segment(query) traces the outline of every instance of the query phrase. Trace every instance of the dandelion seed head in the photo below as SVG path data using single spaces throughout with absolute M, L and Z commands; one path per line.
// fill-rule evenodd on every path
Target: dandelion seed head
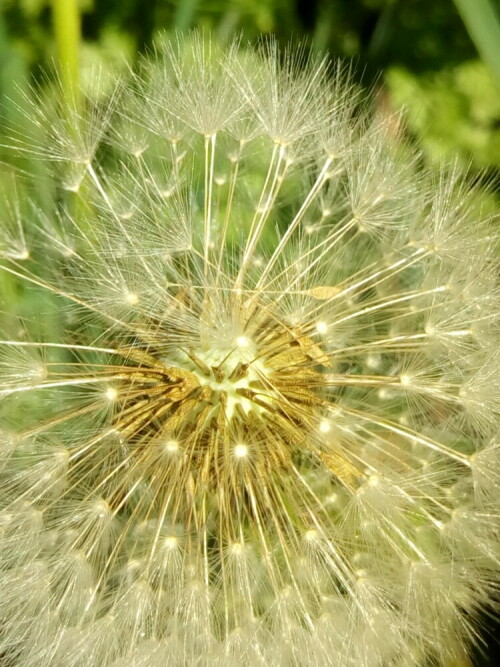
M 39 134 L 12 137 L 13 149 L 40 161 L 56 201 L 37 201 L 37 187 L 23 189 L 28 173 L 6 195 L 5 219 L 0 225 L 0 270 L 7 286 L 2 307 L 9 314 L 0 341 L 0 481 L 0 654 L 18 667 L 117 667 L 121 665 L 261 665 L 377 667 L 395 663 L 448 665 L 477 641 L 479 610 L 495 603 L 499 575 L 498 530 L 500 383 L 498 341 L 500 295 L 494 234 L 457 164 L 432 173 L 393 130 L 394 119 L 372 113 L 346 69 L 292 48 L 281 54 L 272 39 L 256 48 L 219 47 L 205 35 L 195 34 L 172 41 L 164 40 L 118 85 L 84 95 L 80 109 L 36 91 L 30 112 Z

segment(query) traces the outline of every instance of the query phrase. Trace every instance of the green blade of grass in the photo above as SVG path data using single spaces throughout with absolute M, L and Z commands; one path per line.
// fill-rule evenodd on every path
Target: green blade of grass
M 491 0 L 454 0 L 458 11 L 466 27 L 469 34 L 484 62 L 485 62 L 500 83 L 500 20 Z

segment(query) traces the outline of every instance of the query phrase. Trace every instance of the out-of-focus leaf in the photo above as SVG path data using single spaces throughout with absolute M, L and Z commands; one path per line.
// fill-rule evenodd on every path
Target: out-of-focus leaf
M 458 154 L 465 166 L 471 162 L 478 168 L 500 168 L 500 99 L 496 91 L 493 77 L 482 61 L 469 61 L 451 69 L 418 77 L 402 67 L 391 67 L 385 76 L 393 106 L 406 108 L 406 118 L 410 131 L 417 135 L 419 143 L 430 158 L 438 162 Z
M 178 3 L 174 18 L 174 28 L 181 31 L 186 30 L 192 27 L 196 12 L 199 4 L 199 0 L 184 0 Z

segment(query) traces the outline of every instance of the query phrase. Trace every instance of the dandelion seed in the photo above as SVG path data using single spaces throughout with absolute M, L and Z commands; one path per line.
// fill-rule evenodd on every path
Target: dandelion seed
M 111 402 L 115 401 L 118 397 L 118 392 L 115 388 L 111 387 L 110 387 L 106 389 L 105 394 L 106 399 Z
M 39 90 L 32 105 L 34 137 L 12 137 L 12 148 L 39 160 L 31 188 L 13 187 L 0 228 L 0 267 L 6 314 L 0 345 L 0 539 L 0 655 L 12 667 L 86 667 L 256 665 L 371 667 L 454 664 L 478 640 L 480 612 L 497 604 L 500 567 L 498 544 L 500 472 L 499 289 L 493 222 L 482 218 L 466 180 L 455 165 L 432 176 L 391 128 L 394 122 L 373 115 L 343 68 L 290 48 L 282 55 L 272 40 L 253 51 L 234 44 L 225 50 L 199 34 L 165 42 L 114 90 L 85 100 L 78 113 L 53 90 L 47 101 Z M 37 199 L 40 169 L 54 196 Z
M 238 336 L 236 340 L 236 345 L 240 348 L 248 348 L 251 343 L 251 342 L 247 337 L 243 336 Z
M 319 431 L 322 433 L 328 433 L 331 429 L 331 425 L 329 421 L 327 420 L 322 420 L 319 425 Z
M 239 443 L 235 446 L 234 451 L 235 455 L 238 459 L 242 459 L 247 457 L 248 455 L 248 448 L 245 444 Z
M 178 451 L 179 449 L 179 444 L 177 440 L 174 440 L 170 439 L 165 442 L 165 450 L 170 453 L 174 453 Z
M 127 292 L 125 295 L 125 300 L 127 304 L 131 305 L 135 305 L 139 303 L 139 297 L 137 293 L 133 292 Z
M 323 335 L 327 333 L 328 331 L 328 324 L 322 321 L 318 321 L 316 324 L 316 329 L 318 333 Z

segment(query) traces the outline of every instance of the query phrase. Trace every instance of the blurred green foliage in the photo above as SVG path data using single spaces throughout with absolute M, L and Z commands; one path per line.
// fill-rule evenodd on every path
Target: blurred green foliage
M 84 36 L 88 41 L 99 43 L 109 31 L 124 33 L 134 49 L 141 49 L 150 44 L 156 30 L 183 30 L 195 26 L 211 27 L 221 39 L 229 39 L 237 30 L 250 39 L 264 33 L 275 33 L 281 40 L 307 35 L 318 46 L 329 49 L 336 55 L 358 57 L 373 70 L 384 68 L 390 63 L 404 64 L 413 69 L 439 68 L 445 63 L 456 63 L 474 55 L 475 50 L 452 0 L 297 0 L 150 0 L 143 2 L 136 0 L 79 0 L 83 21 Z M 3 0 L 4 16 L 12 40 L 21 41 L 25 54 L 31 62 L 44 60 L 52 55 L 50 9 L 51 0 Z
M 335 56 L 352 58 L 363 84 L 380 86 L 387 94 L 382 97 L 391 111 L 406 107 L 409 128 L 432 160 L 458 153 L 464 163 L 495 172 L 500 168 L 500 97 L 498 84 L 480 59 L 453 0 L 287 0 L 106 0 L 79 0 L 82 23 L 83 40 L 80 51 L 83 81 L 92 67 L 100 63 L 111 74 L 135 59 L 136 54 L 150 47 L 159 31 L 185 30 L 195 26 L 210 29 L 224 42 L 239 34 L 245 39 L 254 39 L 263 34 L 274 33 L 283 44 L 291 38 L 306 38 L 313 48 L 326 49 Z M 4 100 L 18 100 L 19 92 L 13 84 L 21 85 L 29 72 L 36 72 L 39 65 L 46 68 L 55 60 L 57 49 L 52 27 L 51 0 L 0 0 L 0 98 L 4 103 L 4 117 L 16 115 L 16 109 Z
M 500 165 L 500 97 L 493 78 L 482 62 L 474 60 L 462 63 L 452 68 L 418 76 L 403 67 L 392 67 L 387 71 L 385 78 L 393 104 L 406 109 L 407 124 L 419 137 L 424 149 L 431 159 L 438 160 L 444 157 L 450 158 L 457 153 L 466 161 L 472 159 L 476 166 L 487 168 Z

